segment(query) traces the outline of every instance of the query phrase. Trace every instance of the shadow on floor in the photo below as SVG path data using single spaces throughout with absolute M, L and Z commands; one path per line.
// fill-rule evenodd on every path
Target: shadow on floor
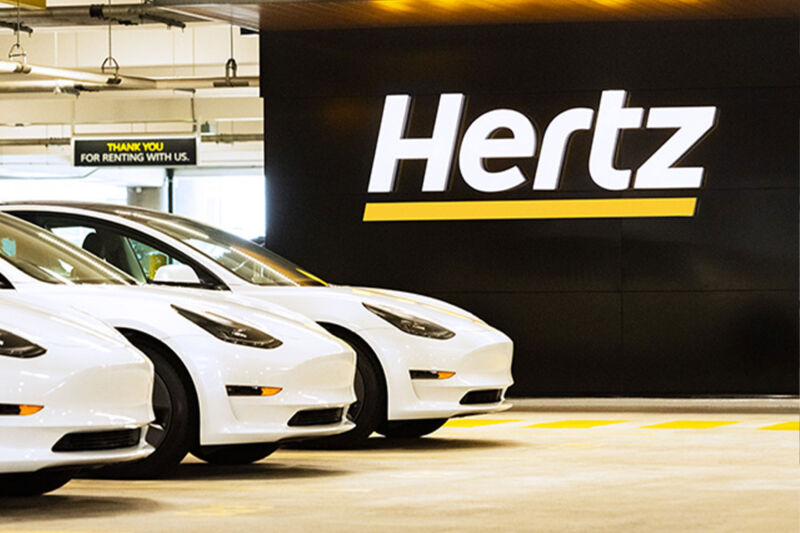
M 431 437 L 406 439 L 374 437 L 361 444 L 349 448 L 327 447 L 324 443 L 315 441 L 303 442 L 283 446 L 287 449 L 300 450 L 321 450 L 344 451 L 374 450 L 423 451 L 448 451 L 457 450 L 503 448 L 520 447 L 519 442 L 485 439 L 441 438 Z
M 212 465 L 200 462 L 184 462 L 170 475 L 153 479 L 153 481 L 208 480 L 286 480 L 310 478 L 319 478 L 343 475 L 349 473 L 343 470 L 310 468 L 306 467 L 288 466 L 267 458 L 264 462 L 246 465 L 226 466 Z M 87 473 L 80 477 L 87 479 L 117 479 L 112 476 L 106 476 L 101 473 Z
M 338 476 L 348 474 L 348 470 L 322 469 L 310 467 L 289 466 L 267 458 L 264 462 L 249 465 L 237 466 L 218 466 L 201 463 L 184 463 L 179 466 L 175 473 L 167 479 L 174 480 L 207 480 L 220 479 L 243 480 L 287 480 L 311 478 L 322 478 Z
M 6 524 L 25 521 L 50 521 L 77 518 L 81 519 L 110 516 L 131 513 L 150 513 L 160 510 L 162 505 L 153 500 L 142 498 L 82 496 L 60 495 L 56 493 L 37 497 L 3 499 L 1 504 L 0 519 L 0 524 Z

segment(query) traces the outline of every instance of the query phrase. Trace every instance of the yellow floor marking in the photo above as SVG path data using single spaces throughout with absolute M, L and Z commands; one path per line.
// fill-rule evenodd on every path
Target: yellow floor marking
M 758 429 L 765 430 L 781 430 L 796 431 L 800 431 L 800 422 L 784 422 L 786 423 L 781 423 L 764 427 Z
M 642 426 L 642 428 L 653 429 L 709 429 L 727 425 L 737 424 L 737 421 L 710 421 L 688 420 L 684 420 L 682 421 L 675 421 L 652 425 L 646 426 Z
M 535 424 L 523 427 L 528 428 L 545 428 L 560 429 L 564 428 L 569 429 L 583 429 L 596 427 L 627 422 L 626 420 L 566 420 L 562 421 Z
M 4 529 L 0 528 L 0 533 L 113 533 L 112 531 L 106 530 L 71 530 L 57 529 L 59 530 L 49 529 L 44 530 L 38 529 Z
M 501 424 L 516 422 L 522 422 L 518 419 L 478 419 L 474 420 L 470 419 L 453 419 L 455 420 L 450 420 L 442 427 L 457 428 L 468 428 Z

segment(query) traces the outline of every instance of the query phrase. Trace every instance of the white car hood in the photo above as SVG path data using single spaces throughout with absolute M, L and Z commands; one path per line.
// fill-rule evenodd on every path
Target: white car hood
M 69 317 L 79 314 L 88 314 L 116 327 L 131 327 L 146 326 L 147 332 L 161 338 L 189 334 L 199 334 L 199 327 L 177 313 L 173 305 L 198 313 L 209 312 L 262 330 L 282 340 L 308 340 L 310 334 L 331 337 L 324 330 L 304 317 L 299 321 L 292 318 L 296 314 L 276 306 L 271 306 L 262 302 L 215 292 L 188 290 L 173 287 L 89 285 L 71 286 L 34 284 L 19 294 L 21 299 L 34 305 L 38 304 Z
M 125 347 L 130 346 L 124 336 L 104 322 L 78 310 L 72 310 L 65 315 L 63 305 L 46 305 L 29 300 L 12 291 L 0 296 L 0 329 L 8 330 L 41 345 L 91 349 L 97 346 L 96 342 L 102 342 L 104 346 Z
M 377 327 L 393 327 L 366 309 L 363 304 L 393 309 L 434 322 L 449 329 L 460 330 L 485 330 L 491 327 L 474 315 L 453 305 L 433 298 L 399 291 L 345 286 L 311 287 L 262 287 L 250 285 L 236 289 L 238 293 L 264 301 L 273 301 L 299 312 L 321 322 L 345 323 L 356 330 Z

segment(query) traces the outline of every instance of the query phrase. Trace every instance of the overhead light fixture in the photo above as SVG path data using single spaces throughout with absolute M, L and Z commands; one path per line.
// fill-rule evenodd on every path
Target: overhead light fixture
M 28 55 L 20 43 L 21 15 L 21 11 L 20 0 L 16 0 L 16 23 L 14 28 L 15 42 L 11 47 L 8 54 L 9 60 L 18 62 L 22 64 L 26 64 L 26 56 Z
M 213 83 L 214 87 L 245 87 L 249 86 L 249 81 L 237 78 L 238 65 L 234 56 L 234 42 L 233 23 L 230 26 L 230 58 L 226 61 L 225 68 L 225 81 L 220 80 Z
M 113 68 L 113 77 L 109 78 L 106 83 L 116 85 L 117 85 L 122 81 L 119 77 L 119 64 L 112 54 L 112 20 L 109 18 L 108 25 L 108 56 L 103 61 L 101 65 L 101 73 L 106 74 L 106 68 Z M 108 5 L 111 6 L 111 0 L 108 0 Z

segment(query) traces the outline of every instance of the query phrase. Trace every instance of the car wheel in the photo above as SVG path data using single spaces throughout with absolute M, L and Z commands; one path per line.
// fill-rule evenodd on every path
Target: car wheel
M 205 446 L 198 447 L 192 450 L 192 454 L 196 457 L 210 464 L 217 465 L 243 465 L 256 462 L 268 456 L 277 450 L 278 446 L 274 444 L 239 444 L 235 445 Z
M 358 343 L 339 337 L 351 346 L 357 355 L 357 361 L 354 385 L 356 396 L 356 402 L 352 404 L 348 410 L 347 417 L 355 424 L 355 428 L 343 434 L 303 442 L 302 447 L 311 448 L 350 448 L 363 444 L 385 419 L 386 413 L 386 390 L 381 369 L 378 363 L 370 353 Z
M 153 392 L 153 407 L 155 419 L 147 429 L 146 440 L 156 450 L 144 460 L 109 466 L 97 472 L 105 477 L 146 478 L 163 476 L 172 472 L 187 454 L 195 441 L 197 432 L 194 403 L 185 383 L 172 364 L 153 343 L 139 339 L 131 339 L 134 345 L 139 349 L 153 362 L 155 373 Z
M 417 438 L 431 433 L 442 427 L 447 421 L 447 419 L 425 419 L 421 420 L 393 421 L 383 423 L 376 431 L 388 438 Z
M 34 472 L 36 473 L 14 474 L 0 475 L 0 497 L 26 497 L 37 496 L 57 489 L 63 486 L 71 479 L 72 475 L 68 473 L 58 472 Z

